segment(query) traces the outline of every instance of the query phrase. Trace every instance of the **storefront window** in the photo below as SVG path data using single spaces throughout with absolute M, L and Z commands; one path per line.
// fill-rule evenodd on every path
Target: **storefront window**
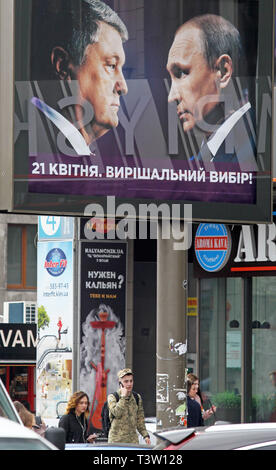
M 200 381 L 201 389 L 206 400 L 205 408 L 209 408 L 211 403 L 217 405 L 217 411 L 214 418 L 218 420 L 225 420 L 231 422 L 240 422 L 241 410 L 241 327 L 242 283 L 240 279 L 211 278 L 213 279 L 201 279 L 200 284 L 200 300 L 201 304 L 200 313 Z
M 22 271 L 21 265 L 22 255 L 22 227 L 18 225 L 10 225 L 8 228 L 8 284 L 17 285 L 21 285 Z
M 34 408 L 35 395 L 34 391 L 35 387 L 35 369 L 34 365 L 18 365 L 0 365 L 0 377 L 10 396 L 13 401 L 20 401 L 32 411 Z
M 37 226 L 33 224 L 21 225 L 9 224 L 8 229 L 8 246 L 7 261 L 8 267 L 7 271 L 8 281 L 8 289 L 36 289 L 36 268 L 37 264 L 36 257 L 36 252 L 35 239 L 37 230 Z
M 253 281 L 252 333 L 252 405 L 253 421 L 261 422 L 264 421 L 276 421 L 276 364 L 275 355 L 276 333 L 276 319 L 275 315 L 276 309 L 276 277 L 255 277 Z
M 224 405 L 225 409 L 223 419 L 232 422 L 240 422 L 241 412 L 241 378 L 242 356 L 242 280 L 239 278 L 227 278 L 226 283 L 226 381 Z
M 225 391 L 225 312 L 224 303 L 225 284 L 224 279 L 202 279 L 200 283 L 200 365 L 199 370 L 200 386 L 205 402 L 204 407 L 208 409 L 219 391 Z
M 226 310 L 226 389 L 236 394 L 237 395 L 241 393 L 241 377 L 242 345 L 241 317 L 242 307 L 242 283 L 240 278 L 236 279 L 234 278 L 228 278 L 227 281 Z

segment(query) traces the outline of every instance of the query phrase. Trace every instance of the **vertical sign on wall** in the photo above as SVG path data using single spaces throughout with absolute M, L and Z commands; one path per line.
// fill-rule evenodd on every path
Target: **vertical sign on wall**
M 72 392 L 72 379 L 73 311 L 73 251 L 74 219 L 70 218 L 50 216 L 39 217 L 39 237 L 37 253 L 37 293 L 38 315 L 38 328 L 39 338 L 37 348 L 37 383 L 36 394 L 37 400 L 36 405 L 37 413 L 44 418 L 56 418 L 58 406 L 67 402 Z
M 80 246 L 80 371 L 80 388 L 87 393 L 91 404 L 89 422 L 91 428 L 102 429 L 101 416 L 101 410 L 108 394 L 118 389 L 117 372 L 125 366 L 125 330 L 126 290 L 126 255 L 127 245 L 123 242 L 97 242 L 82 242 Z

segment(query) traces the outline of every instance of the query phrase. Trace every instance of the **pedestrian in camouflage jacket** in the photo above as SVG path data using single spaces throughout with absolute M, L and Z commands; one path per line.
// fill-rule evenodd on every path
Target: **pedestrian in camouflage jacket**
M 145 424 L 143 405 L 141 396 L 138 394 L 139 399 L 137 405 L 136 400 L 132 392 L 133 384 L 133 374 L 131 369 L 124 369 L 118 373 L 120 388 L 118 391 L 119 399 L 118 401 L 113 393 L 108 396 L 108 402 L 109 414 L 111 425 L 108 437 L 108 442 L 113 443 L 117 442 L 128 443 L 139 443 L 138 435 L 136 431 L 140 433 L 145 440 L 147 444 L 150 444 L 150 439 Z

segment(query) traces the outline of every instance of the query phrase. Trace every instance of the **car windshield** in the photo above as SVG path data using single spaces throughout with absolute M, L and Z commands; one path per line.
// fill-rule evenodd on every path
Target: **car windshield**
M 13 421 L 18 422 L 18 418 L 4 390 L 4 386 L 3 389 L 0 382 L 0 416 L 3 417 L 7 418 Z
M 13 438 L 1 438 L 0 441 L 0 451 L 3 450 L 50 450 L 48 446 L 38 439 Z

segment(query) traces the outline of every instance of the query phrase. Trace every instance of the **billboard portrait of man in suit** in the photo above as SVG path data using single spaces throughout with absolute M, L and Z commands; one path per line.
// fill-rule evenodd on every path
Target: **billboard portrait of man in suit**
M 238 65 L 242 56 L 242 50 L 239 32 L 229 21 L 220 16 L 212 14 L 205 14 L 190 19 L 178 28 L 168 55 L 167 69 L 171 79 L 171 86 L 168 98 L 169 102 L 175 102 L 177 106 L 177 113 L 185 133 L 198 127 L 203 133 L 202 145 L 198 154 L 195 158 L 207 168 L 216 163 L 237 164 L 244 170 L 256 170 L 256 153 L 255 132 L 251 113 L 252 107 L 248 97 L 247 89 L 237 89 L 238 80 L 235 84 L 232 77 L 237 76 Z

